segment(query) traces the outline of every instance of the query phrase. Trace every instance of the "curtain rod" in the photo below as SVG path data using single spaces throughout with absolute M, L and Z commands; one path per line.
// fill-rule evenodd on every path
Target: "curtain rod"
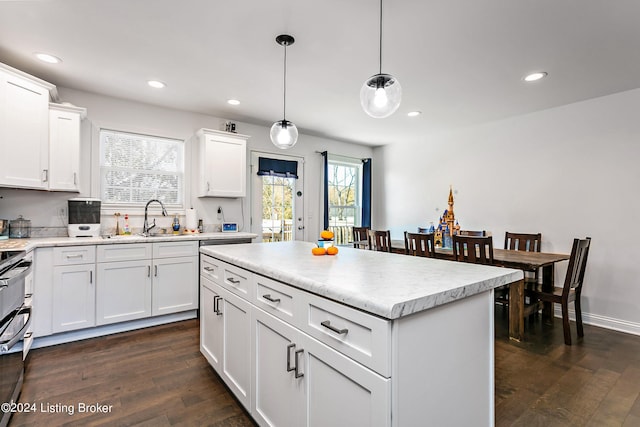
M 359 158 L 348 156 L 336 154 L 333 154 L 337 157 L 340 157 L 346 159 L 358 160 L 363 161 L 367 161 L 370 159 L 368 158 Z M 324 153 L 331 154 L 327 151 L 317 151 L 316 149 L 315 153 L 319 154 L 324 155 Z

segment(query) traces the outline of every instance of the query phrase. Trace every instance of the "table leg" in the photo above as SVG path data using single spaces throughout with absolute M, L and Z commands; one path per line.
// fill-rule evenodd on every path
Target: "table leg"
M 554 287 L 554 264 L 543 266 L 542 271 L 542 287 L 543 291 L 548 292 L 553 291 Z M 543 305 L 542 316 L 543 314 L 543 321 L 547 324 L 553 324 L 554 318 L 553 303 L 549 302 L 544 302 Z
M 520 341 L 523 339 L 524 331 L 524 280 L 519 280 L 519 281 L 511 283 L 509 289 L 509 337 L 511 340 Z

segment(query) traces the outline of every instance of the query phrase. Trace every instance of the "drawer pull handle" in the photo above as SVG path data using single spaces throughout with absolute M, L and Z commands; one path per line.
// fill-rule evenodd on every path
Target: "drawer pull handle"
M 304 349 L 300 349 L 295 352 L 295 378 L 300 378 L 304 376 L 304 373 L 300 372 L 299 369 L 299 361 L 298 356 L 304 352 Z
M 347 328 L 339 329 L 331 325 L 330 321 L 326 319 L 326 321 L 321 322 L 321 325 L 326 328 L 340 335 L 349 333 Z
M 234 285 L 236 285 L 240 283 L 240 280 L 235 279 L 232 277 L 228 278 L 227 280 Z
M 296 345 L 297 344 L 291 344 L 287 346 L 287 373 L 296 369 L 295 367 L 291 367 L 291 349 L 295 349 Z
M 272 298 L 270 294 L 267 294 L 263 295 L 263 297 L 264 299 L 273 303 L 279 303 L 281 300 L 278 298 Z
M 207 266 L 205 266 L 204 269 L 205 270 L 208 272 L 210 272 L 214 271 L 214 268 Z
M 76 254 L 74 255 L 66 255 L 66 258 L 69 259 L 81 258 L 84 256 L 81 254 Z

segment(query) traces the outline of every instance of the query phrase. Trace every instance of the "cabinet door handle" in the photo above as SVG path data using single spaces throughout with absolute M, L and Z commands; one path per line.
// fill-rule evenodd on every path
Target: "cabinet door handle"
M 224 314 L 220 311 L 219 304 L 219 303 L 222 299 L 222 297 L 218 296 L 214 296 L 214 309 L 215 313 L 219 316 L 223 315 Z
M 150 265 L 146 266 L 148 267 L 148 277 L 151 277 L 151 267 Z
M 228 278 L 227 280 L 234 285 L 236 285 L 240 283 L 240 280 L 235 279 L 232 277 Z
M 331 325 L 330 321 L 326 319 L 326 321 L 321 322 L 321 325 L 326 328 L 340 335 L 349 333 L 347 328 L 339 329 Z
M 93 282 L 93 271 L 90 271 L 90 279 L 89 283 L 92 284 Z
M 158 267 L 156 264 L 154 267 L 154 277 L 157 277 L 158 275 Z
M 48 180 L 48 169 L 43 169 L 42 174 L 42 182 L 47 182 Z
M 299 365 L 299 360 L 298 356 L 304 352 L 304 349 L 300 349 L 295 352 L 295 378 L 300 378 L 304 376 L 304 373 L 300 372 Z
M 211 183 L 207 182 L 207 192 L 211 191 L 210 190 L 210 184 Z
M 23 339 L 25 340 L 31 338 L 33 334 L 34 333 L 30 331 L 30 332 L 25 333 L 24 337 Z
M 268 301 L 272 302 L 273 303 L 279 303 L 281 300 L 278 298 L 272 298 L 270 294 L 266 294 L 262 296 L 262 297 Z
M 75 171 L 73 174 L 73 182 L 74 186 L 77 185 L 77 174 Z
M 287 346 L 287 372 L 289 372 L 295 370 L 296 368 L 291 366 L 291 349 L 295 349 L 296 345 L 297 344 L 291 344 Z

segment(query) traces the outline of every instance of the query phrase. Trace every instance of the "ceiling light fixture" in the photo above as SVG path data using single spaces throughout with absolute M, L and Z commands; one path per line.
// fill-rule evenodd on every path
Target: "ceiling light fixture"
M 35 53 L 36 58 L 40 60 L 41 61 L 48 63 L 53 64 L 61 63 L 63 61 L 61 59 L 55 56 L 45 53 Z
M 275 122 L 272 126 L 270 132 L 270 137 L 273 144 L 280 149 L 287 149 L 292 147 L 296 144 L 298 137 L 298 131 L 296 126 L 291 122 L 286 120 L 286 48 L 296 42 L 292 36 L 283 34 L 276 37 L 276 42 L 280 45 L 284 47 L 284 79 L 283 112 L 283 119 Z
M 380 0 L 380 20 L 379 43 L 379 73 L 366 80 L 361 89 L 360 94 L 361 105 L 365 112 L 370 116 L 376 118 L 384 118 L 389 116 L 397 110 L 401 102 L 402 90 L 399 81 L 391 75 L 382 73 L 382 27 L 383 7 L 382 0 Z
M 418 116 L 422 114 L 421 111 L 412 111 L 407 114 L 410 117 L 414 117 Z
M 545 72 L 535 72 L 527 75 L 522 79 L 527 82 L 531 82 L 539 80 L 547 76 L 549 74 Z
M 147 82 L 149 86 L 157 89 L 161 89 L 166 87 L 166 84 L 160 81 L 154 80 L 150 80 Z
M 231 105 L 239 105 L 240 103 L 240 101 L 235 99 L 231 99 L 227 100 L 227 103 Z

